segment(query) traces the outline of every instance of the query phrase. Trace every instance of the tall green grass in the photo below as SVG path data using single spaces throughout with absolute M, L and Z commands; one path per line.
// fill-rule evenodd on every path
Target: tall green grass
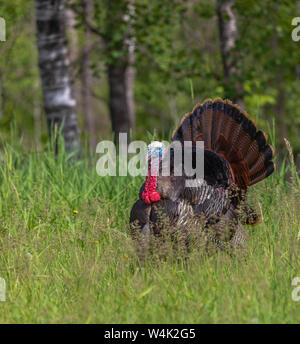
M 135 244 L 129 234 L 128 223 L 130 209 L 137 197 L 142 178 L 122 177 L 99 177 L 96 172 L 96 158 L 73 161 L 63 151 L 55 158 L 52 148 L 40 153 L 30 153 L 22 151 L 21 147 L 6 144 L 1 148 L 0 183 L 0 275 L 6 282 L 6 302 L 0 302 L 0 323 L 240 323 L 294 323 L 300 321 L 300 303 L 292 300 L 292 279 L 300 274 L 300 217 L 299 186 L 293 178 L 291 183 L 286 181 L 287 174 L 295 175 L 294 167 L 287 158 L 271 177 L 252 188 L 249 195 L 251 204 L 262 213 L 262 222 L 254 227 L 248 226 L 249 240 L 247 254 L 230 256 L 222 251 L 213 255 L 193 249 L 187 264 L 181 264 L 175 257 L 159 261 L 148 258 L 144 265 L 140 264 L 136 256 Z

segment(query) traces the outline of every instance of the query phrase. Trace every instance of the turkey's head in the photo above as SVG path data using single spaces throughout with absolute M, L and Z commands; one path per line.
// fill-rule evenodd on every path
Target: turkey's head
M 174 176 L 174 165 L 172 153 L 170 159 L 170 175 L 166 176 L 162 175 L 162 166 L 163 154 L 166 150 L 166 149 L 163 143 L 156 141 L 151 143 L 148 147 L 147 157 L 146 160 L 148 164 L 148 174 L 146 178 L 144 189 L 142 193 L 142 198 L 146 204 L 151 204 L 160 200 L 161 199 L 167 199 L 175 201 L 183 191 L 185 183 L 184 177 L 180 176 Z
M 162 142 L 155 141 L 148 145 L 146 160 L 146 164 L 148 164 L 148 172 L 145 183 L 144 190 L 142 194 L 143 199 L 146 204 L 150 204 L 160 200 L 161 196 L 157 190 L 157 182 L 160 162 L 162 157 L 164 146 Z

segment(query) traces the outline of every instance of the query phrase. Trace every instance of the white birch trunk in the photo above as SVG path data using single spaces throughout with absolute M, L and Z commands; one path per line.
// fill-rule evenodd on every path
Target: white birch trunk
M 93 81 L 92 72 L 90 66 L 90 60 L 91 38 L 91 34 L 89 30 L 85 28 L 84 36 L 85 42 L 82 51 L 82 107 L 84 115 L 85 121 L 85 130 L 89 133 L 90 137 L 90 144 L 93 149 L 96 147 L 95 123 L 93 107 L 92 91 Z M 84 12 L 88 21 L 90 22 L 92 21 L 93 7 L 93 0 L 83 0 L 83 4 Z
M 64 122 L 62 133 L 64 138 L 66 151 L 71 152 L 75 150 L 80 151 L 80 134 L 77 117 L 76 108 L 76 102 L 73 94 L 69 70 L 69 61 L 65 27 L 65 0 L 35 0 L 36 13 L 37 41 L 39 56 L 39 65 L 42 85 L 44 105 L 50 134 L 55 130 L 55 126 L 60 127 Z
M 219 30 L 220 45 L 222 57 L 225 79 L 225 90 L 227 97 L 231 97 L 233 101 L 243 108 L 244 108 L 243 94 L 244 92 L 241 80 L 241 73 L 238 59 L 238 55 L 236 51 L 236 43 L 238 36 L 238 31 L 236 15 L 233 10 L 234 0 L 217 0 L 217 6 Z

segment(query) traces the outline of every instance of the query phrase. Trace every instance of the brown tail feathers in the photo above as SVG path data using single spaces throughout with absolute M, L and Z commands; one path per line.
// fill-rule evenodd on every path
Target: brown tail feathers
M 274 170 L 274 163 L 271 161 L 274 155 L 273 148 L 267 144 L 267 138 L 263 131 L 258 130 L 256 124 L 250 119 L 248 114 L 230 101 L 218 98 L 213 101 L 209 100 L 197 105 L 192 112 L 185 115 L 177 128 L 173 133 L 172 138 L 173 141 L 204 141 L 204 145 L 206 150 L 214 151 L 229 162 L 237 186 L 244 189 L 268 177 Z

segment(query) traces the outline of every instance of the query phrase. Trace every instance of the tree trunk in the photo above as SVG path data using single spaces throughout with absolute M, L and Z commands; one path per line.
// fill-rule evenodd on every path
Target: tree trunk
M 6 92 L 4 84 L 4 74 L 3 76 L 1 70 L 0 72 L 0 119 L 2 119 L 4 113 L 6 100 Z
M 297 65 L 296 68 L 295 72 L 296 74 L 296 80 L 300 80 L 300 65 Z M 297 7 L 296 5 L 297 11 L 299 14 L 300 12 L 300 0 L 298 0 Z
M 126 72 L 126 90 L 127 92 L 126 97 L 127 101 L 130 120 L 130 127 L 133 135 L 135 131 L 135 110 L 134 91 L 134 87 L 136 72 L 134 65 L 135 59 L 135 52 L 136 40 L 133 25 L 134 24 L 132 19 L 135 14 L 134 0 L 128 0 L 128 11 L 129 15 L 128 20 L 124 18 L 125 21 L 128 21 L 129 25 L 129 37 L 125 41 L 128 51 L 128 64 Z
M 297 65 L 295 71 L 296 76 L 296 80 L 300 80 L 300 65 Z
M 79 56 L 78 41 L 78 37 L 77 32 L 75 27 L 76 23 L 76 15 L 72 8 L 68 7 L 67 7 L 65 11 L 65 21 L 66 33 L 68 40 L 69 59 L 70 65 L 69 70 L 70 76 L 72 81 L 75 80 L 77 72 L 76 68 L 77 66 Z M 69 0 L 69 4 L 71 5 L 74 1 L 75 0 Z M 77 97 L 74 98 L 77 100 Z
M 85 130 L 89 133 L 90 137 L 90 144 L 93 149 L 96 147 L 95 126 L 92 97 L 92 73 L 90 67 L 90 51 L 91 47 L 90 44 L 91 38 L 91 34 L 89 30 L 85 27 L 84 35 L 85 43 L 82 50 L 82 105 L 85 121 Z M 92 22 L 93 4 L 92 0 L 83 0 L 83 10 L 88 21 Z
M 236 42 L 238 37 L 237 18 L 232 8 L 234 4 L 234 0 L 217 0 L 217 8 L 218 18 L 219 34 L 220 44 L 225 80 L 225 92 L 227 97 L 231 98 L 231 100 L 243 108 L 244 108 L 243 93 L 244 93 L 242 81 L 242 75 L 239 62 L 238 61 L 238 54 L 236 50 Z
M 75 27 L 76 23 L 76 14 L 70 5 L 74 4 L 75 0 L 67 0 L 66 3 L 70 7 L 66 7 L 65 18 L 65 23 L 68 43 L 69 57 L 70 66 L 69 69 L 70 77 L 72 81 L 73 92 L 76 102 L 78 108 L 80 101 L 81 92 L 80 87 L 78 81 L 78 63 L 80 55 L 79 49 L 78 36 L 77 31 Z
M 122 41 L 123 46 L 118 48 L 123 52 L 119 59 L 112 59 L 108 66 L 108 74 L 110 94 L 110 98 L 109 103 L 112 127 L 115 137 L 115 141 L 118 142 L 119 132 L 127 133 L 129 142 L 131 133 L 133 134 L 135 123 L 135 111 L 134 92 L 135 70 L 133 64 L 135 60 L 135 41 L 132 18 L 134 14 L 134 0 L 128 0 L 126 6 L 127 6 L 126 11 L 122 11 L 119 7 L 116 12 L 116 6 L 110 3 L 108 7 L 109 13 L 109 17 L 115 20 L 117 16 L 121 19 L 118 20 L 125 22 L 128 28 L 127 33 L 123 36 Z M 113 32 L 118 28 L 114 25 L 111 30 Z
M 277 116 L 279 121 L 279 131 L 281 137 L 279 141 L 285 148 L 284 138 L 287 138 L 288 133 L 287 126 L 285 118 L 286 96 L 285 87 L 285 82 L 284 78 L 285 70 L 284 68 L 280 68 L 275 76 L 275 82 L 274 86 L 277 90 L 277 96 L 276 103 L 274 108 L 274 112 Z M 277 30 L 274 30 L 274 36 L 272 42 L 272 49 L 275 57 L 279 57 L 279 39 Z M 277 14 L 277 18 L 279 18 L 279 11 L 278 4 L 275 2 L 274 7 L 275 13 Z M 277 25 L 277 22 L 273 24 Z
M 128 94 L 127 89 L 126 78 L 127 66 L 121 66 L 110 64 L 108 68 L 109 90 L 110 91 L 109 98 L 109 105 L 112 125 L 112 129 L 114 133 L 115 137 L 115 142 L 118 142 L 119 133 L 127 133 L 128 141 L 129 142 L 131 123 L 127 99 Z
M 126 95 L 126 99 L 128 108 L 129 118 L 130 123 L 129 124 L 131 131 L 132 135 L 134 135 L 135 131 L 135 108 L 134 91 L 134 87 L 136 71 L 135 67 L 132 66 L 130 62 L 126 69 L 125 74 Z M 129 58 L 129 62 L 131 60 L 130 56 Z M 134 55 L 134 53 L 131 54 Z
M 35 148 L 38 150 L 40 146 L 42 130 L 41 113 L 41 108 L 42 108 L 40 103 L 41 103 L 40 99 L 35 99 L 34 104 L 33 114 L 34 118 L 34 134 Z
M 63 124 L 62 132 L 64 139 L 66 152 L 71 152 L 75 150 L 80 151 L 80 133 L 76 110 L 76 102 L 73 95 L 69 71 L 69 61 L 65 28 L 65 0 L 35 0 L 36 14 L 37 38 L 37 43 L 39 55 L 39 65 L 42 85 L 44 105 L 48 124 L 49 131 L 52 136 L 55 132 Z

